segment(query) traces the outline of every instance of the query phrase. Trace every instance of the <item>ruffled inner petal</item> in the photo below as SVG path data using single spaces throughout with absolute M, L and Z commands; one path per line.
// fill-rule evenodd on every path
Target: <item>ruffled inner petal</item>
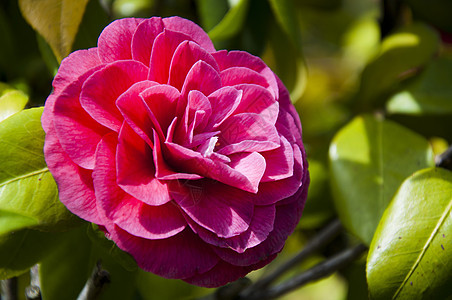
M 274 150 L 263 152 L 261 153 L 265 159 L 266 163 L 266 169 L 261 181 L 262 182 L 276 181 L 290 177 L 293 175 L 294 163 L 294 159 L 293 148 L 284 136 L 280 136 L 281 142 L 280 147 Z
M 148 114 L 153 123 L 152 129 L 154 127 L 161 137 L 166 136 L 168 128 L 173 119 L 178 99 L 179 101 L 180 94 L 178 90 L 171 86 L 165 84 L 161 84 L 149 88 L 141 92 L 140 95 L 145 106 Z
M 253 84 L 261 86 L 264 88 L 268 88 L 269 84 L 264 76 L 253 70 L 249 68 L 243 67 L 230 67 L 230 68 L 223 70 L 220 74 L 222 80 L 223 86 L 232 86 L 242 84 Z
M 119 96 L 130 88 L 134 83 L 145 80 L 147 76 L 148 68 L 140 62 L 134 61 L 118 61 L 108 65 L 104 68 L 94 73 L 87 79 L 83 85 L 80 100 L 82 107 L 98 122 L 106 127 L 118 132 L 122 122 L 123 118 L 116 105 L 116 101 Z
M 132 58 L 131 47 L 133 35 L 138 26 L 144 19 L 126 18 L 116 20 L 109 24 L 101 33 L 98 40 L 98 48 L 100 60 L 105 63 L 115 62 L 114 61 L 130 59 Z
M 116 156 L 117 165 L 116 169 L 118 185 L 125 191 L 134 197 L 149 205 L 163 205 L 171 200 L 169 194 L 167 184 L 158 180 L 155 176 L 155 168 L 153 158 L 153 152 L 149 145 L 137 135 L 131 127 L 125 122 L 120 131 Z
M 93 169 L 95 161 L 95 153 L 97 146 L 101 139 L 109 130 L 92 119 L 80 105 L 79 97 L 83 82 L 101 66 L 88 71 L 66 87 L 59 95 L 56 99 L 54 104 L 53 119 L 55 127 L 55 131 L 59 138 L 61 145 L 71 160 L 80 166 L 87 169 Z
M 278 117 L 279 111 L 279 104 L 272 96 L 267 90 L 259 86 L 252 84 L 243 84 L 234 86 L 237 89 L 243 92 L 241 101 L 239 105 L 234 112 L 234 114 L 245 113 L 254 113 L 258 114 L 267 122 L 273 125 L 275 124 Z
M 242 98 L 243 92 L 232 87 L 222 87 L 214 92 L 208 96 L 208 98 L 211 104 L 212 110 L 211 118 L 208 127 L 216 128 L 234 112 L 239 105 Z
M 150 64 L 150 58 L 155 38 L 163 31 L 164 25 L 160 17 L 152 17 L 141 22 L 137 27 L 133 35 L 131 44 L 132 54 L 132 58 L 141 62 L 147 66 L 151 65 Z
M 259 115 L 252 113 L 244 113 L 232 116 L 223 122 L 219 128 L 220 132 L 219 137 L 218 153 L 225 155 L 239 152 L 268 151 L 280 147 L 279 135 L 274 126 L 267 122 Z
M 181 185 L 172 189 L 171 193 L 174 199 L 180 206 L 183 211 L 196 223 L 220 237 L 229 238 L 241 234 L 247 230 L 253 217 L 254 205 L 247 197 L 238 198 L 237 195 L 244 195 L 241 191 L 211 180 L 188 180 L 180 183 Z
M 152 139 L 153 135 L 152 131 L 154 124 L 152 120 L 140 95 L 141 91 L 158 84 L 154 82 L 145 80 L 144 81 L 138 82 L 134 84 L 116 100 L 116 105 L 126 121 L 134 131 L 138 134 L 140 138 L 147 142 L 150 147 L 153 147 Z
M 93 173 L 93 180 L 98 207 L 102 210 L 106 217 L 123 229 L 132 234 L 139 237 L 151 239 L 164 239 L 175 235 L 180 232 L 185 228 L 186 224 L 178 209 L 171 204 L 156 206 L 149 206 L 131 196 L 118 187 L 116 183 L 115 166 L 116 168 L 115 156 L 117 140 L 116 133 L 112 133 L 105 136 L 100 143 L 96 153 L 96 167 Z M 161 219 L 164 218 L 165 222 Z

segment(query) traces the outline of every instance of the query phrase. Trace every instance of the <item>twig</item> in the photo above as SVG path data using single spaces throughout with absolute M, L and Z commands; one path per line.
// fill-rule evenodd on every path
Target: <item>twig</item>
M 2 294 L 1 292 L 2 299 L 7 300 L 17 300 L 17 279 L 18 278 L 14 277 L 9 279 L 1 280 L 1 288 Z
M 368 249 L 362 244 L 360 244 L 352 248 L 347 249 L 331 258 L 296 276 L 272 288 L 265 290 L 258 291 L 254 294 L 247 297 L 248 300 L 258 300 L 273 299 L 291 291 L 307 283 L 327 276 L 333 273 L 339 269 L 345 266 L 359 257 Z
M 38 264 L 35 264 L 30 270 L 30 285 L 25 288 L 25 296 L 27 300 L 40 300 L 42 299 L 40 287 L 39 268 Z
M 258 281 L 254 284 L 242 292 L 241 296 L 244 300 L 249 295 L 255 292 L 263 289 L 267 287 L 281 276 L 290 269 L 294 267 L 319 249 L 327 244 L 335 237 L 341 232 L 342 226 L 339 220 L 337 218 L 329 224 L 311 240 L 309 242 L 300 252 L 280 266 L 268 276 Z
M 450 170 L 452 170 L 452 147 L 451 145 L 448 149 L 436 157 L 436 166 L 439 167 Z
M 102 269 L 101 263 L 99 261 L 94 268 L 90 278 L 87 281 L 83 289 L 76 300 L 92 300 L 97 299 L 100 294 L 107 283 L 110 283 L 110 275 L 107 270 Z

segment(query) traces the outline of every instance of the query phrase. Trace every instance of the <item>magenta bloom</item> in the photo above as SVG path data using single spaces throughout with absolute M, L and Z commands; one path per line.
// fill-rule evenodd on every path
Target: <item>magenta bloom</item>
M 42 121 L 46 136 L 44 152 L 47 164 L 58 185 L 60 199 L 71 212 L 104 228 L 107 237 L 133 256 L 141 268 L 167 278 L 177 278 L 199 286 L 214 287 L 223 285 L 269 263 L 282 248 L 286 239 L 299 221 L 306 197 L 309 178 L 301 134 L 300 120 L 282 83 L 259 58 L 242 51 L 216 51 L 207 34 L 197 25 L 180 17 L 162 18 L 122 19 L 114 22 L 104 29 L 98 40 L 98 47 L 74 52 L 63 61 L 53 82 L 54 91 L 47 99 Z

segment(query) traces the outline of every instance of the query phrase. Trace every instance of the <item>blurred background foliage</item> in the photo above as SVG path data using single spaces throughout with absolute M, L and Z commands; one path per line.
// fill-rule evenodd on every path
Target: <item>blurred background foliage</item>
M 452 2 L 448 0 L 297 0 L 103 0 L 73 1 L 74 9 L 80 9 L 80 24 L 62 47 L 52 45 L 45 29 L 38 30 L 39 16 L 33 16 L 33 1 L 21 0 L 1 0 L 0 5 L 0 97 L 12 91 L 19 93 L 17 97 L 29 97 L 28 107 L 42 106 L 51 91 L 51 82 L 61 59 L 71 51 L 96 46 L 97 38 L 104 27 L 114 19 L 126 17 L 179 16 L 190 19 L 199 24 L 209 33 L 217 49 L 244 50 L 261 57 L 283 81 L 288 88 L 303 125 L 303 139 L 308 153 L 311 182 L 307 203 L 299 227 L 289 239 L 283 253 L 270 265 L 251 274 L 250 279 L 259 278 L 293 255 L 328 221 L 337 215 L 330 186 L 331 176 L 328 155 L 330 144 L 337 131 L 359 114 L 375 115 L 395 122 L 420 134 L 429 141 L 435 155 L 443 152 L 452 140 L 452 18 Z M 115 260 L 106 259 L 104 265 L 112 274 L 112 279 L 119 278 L 128 282 L 137 279 L 137 289 L 112 288 L 103 299 L 108 299 L 113 294 L 135 299 L 188 299 L 210 294 L 210 290 L 195 287 L 179 281 L 167 280 L 132 268 L 127 270 Z M 366 299 L 368 295 L 365 274 L 365 258 L 334 275 L 288 294 L 280 299 Z M 71 237 L 58 236 L 60 246 L 43 261 L 43 272 L 58 277 L 56 269 L 65 247 L 79 247 L 74 263 L 92 260 L 94 254 L 104 251 L 102 255 L 113 256 L 112 245 L 102 245 L 86 238 L 85 231 L 93 229 L 82 227 L 70 233 L 80 239 L 88 239 L 81 245 L 71 245 Z M 329 247 L 294 270 L 287 277 L 307 268 L 347 245 L 356 243 L 355 237 L 343 233 Z M 79 279 L 73 287 L 75 296 L 83 284 L 83 277 L 91 271 L 91 264 L 67 281 Z M 51 283 L 47 293 L 56 299 L 63 292 Z M 23 17 L 19 5 L 23 13 L 40 33 L 36 32 Z M 20 285 L 29 280 L 26 273 L 20 277 Z

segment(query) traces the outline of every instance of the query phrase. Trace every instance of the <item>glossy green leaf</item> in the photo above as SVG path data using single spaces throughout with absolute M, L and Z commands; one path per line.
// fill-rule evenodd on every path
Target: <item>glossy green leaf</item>
M 44 230 L 63 230 L 79 222 L 77 218 L 68 211 L 58 198 L 57 186 L 45 163 L 43 154 L 44 132 L 41 126 L 40 118 L 43 110 L 42 108 L 33 108 L 17 113 L 0 123 L 0 209 L 1 213 L 0 217 L 15 218 L 15 225 L 24 220 L 23 227 L 31 226 L 31 220 L 35 220 L 39 223 L 34 227 Z M 2 227 L 0 232 L 4 232 L 8 227 Z M 8 222 L 0 221 L 0 225 Z
M 331 183 L 335 204 L 340 217 L 345 226 L 365 243 L 369 245 L 372 239 L 374 232 L 385 209 L 403 180 L 417 170 L 434 165 L 433 153 L 428 141 L 421 136 L 391 121 L 379 119 L 366 115 L 357 117 L 338 132 L 330 145 L 329 154 L 331 169 Z
M 430 61 L 438 50 L 439 46 L 439 39 L 437 33 L 429 27 L 420 23 L 415 23 L 407 27 L 401 29 L 384 39 L 381 45 L 380 52 L 374 60 L 367 65 L 362 74 L 360 91 L 357 99 L 364 104 L 369 102 L 382 101 L 387 94 L 416 68 L 421 67 Z
M 410 83 L 407 88 L 396 94 L 390 99 L 387 105 L 387 110 L 392 113 L 415 114 L 452 114 L 452 58 L 447 57 L 443 57 L 432 61 L 421 74 Z
M 370 294 L 373 299 L 445 299 L 452 294 L 451 284 L 452 272 L 452 172 L 442 169 L 429 168 L 417 172 L 403 183 L 385 212 L 378 227 L 370 248 L 367 265 L 367 276 Z
M 88 0 L 80 0 L 76 1 L 70 0 L 19 0 L 19 6 L 24 17 L 37 32 L 42 35 L 52 48 L 58 61 L 60 61 L 70 53 L 78 28 L 83 16 Z
M 214 42 L 230 38 L 236 34 L 242 29 L 248 10 L 249 4 L 249 0 L 237 0 L 235 1 L 228 1 L 231 3 L 231 7 L 224 17 L 213 29 L 208 32 L 209 36 Z
M 0 236 L 0 280 L 17 276 L 27 271 L 31 267 L 48 255 L 51 249 L 55 247 L 64 233 L 56 233 L 44 232 L 28 229 L 25 229 L 17 231 L 11 232 Z
M 14 89 L 5 84 L 0 83 L 0 122 L 12 115 L 24 109 L 24 108 L 28 101 L 28 96 L 22 92 Z
M 289 37 L 295 47 L 297 51 L 301 53 L 302 44 L 300 27 L 294 7 L 294 0 L 269 0 L 276 18 L 281 26 Z

